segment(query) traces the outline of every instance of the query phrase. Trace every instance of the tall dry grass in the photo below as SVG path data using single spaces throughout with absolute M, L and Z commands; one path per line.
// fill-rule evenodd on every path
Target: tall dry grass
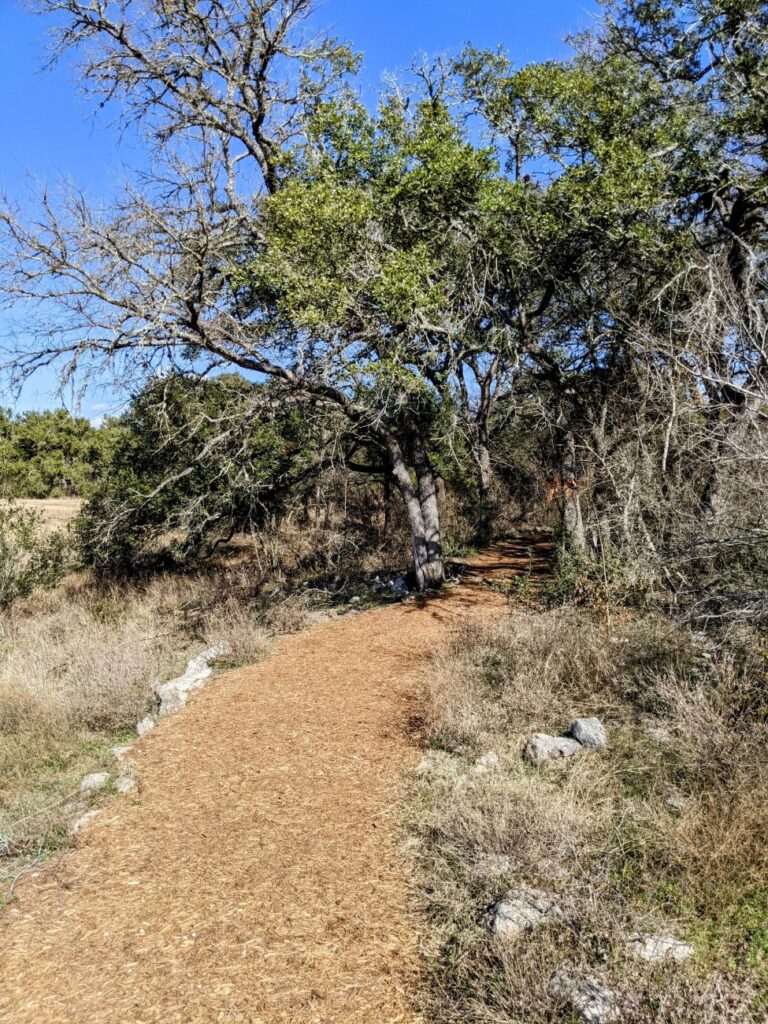
M 748 634 L 719 651 L 656 617 L 607 623 L 582 610 L 567 608 L 546 612 L 514 612 L 505 622 L 460 637 L 438 664 L 427 695 L 427 722 L 431 747 L 417 773 L 409 818 L 425 929 L 427 988 L 425 1009 L 435 1021 L 541 1024 L 578 1018 L 553 998 L 549 981 L 564 966 L 577 977 L 593 980 L 617 992 L 625 1024 L 747 1024 L 768 1016 L 768 847 L 763 811 L 768 800 L 768 735 L 764 657 Z M 522 883 L 555 894 L 565 918 L 512 943 L 489 934 L 489 907 Z M 532 732 L 562 733 L 575 716 L 600 716 L 610 732 L 608 749 L 534 770 L 522 759 L 523 744 Z M 693 943 L 695 955 L 687 964 L 647 964 L 632 957 L 627 939 L 637 932 L 674 934 Z M 476 759 L 492 750 L 500 756 L 499 769 L 478 773 Z
M 253 573 L 247 565 L 198 576 L 165 575 L 145 584 L 101 585 L 86 576 L 72 576 L 54 591 L 38 593 L 0 615 L 0 872 L 14 872 L 17 856 L 57 848 L 72 814 L 70 805 L 84 774 L 99 768 L 116 769 L 109 748 L 134 738 L 136 722 L 154 706 L 153 684 L 181 673 L 188 659 L 214 643 L 228 643 L 232 652 L 223 662 L 224 667 L 260 659 L 273 635 L 301 628 L 311 613 L 306 597 L 260 597 L 254 587 Z

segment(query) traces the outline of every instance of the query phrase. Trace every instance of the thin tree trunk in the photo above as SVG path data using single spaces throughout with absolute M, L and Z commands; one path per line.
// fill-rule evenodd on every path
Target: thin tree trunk
M 576 452 L 575 439 L 572 431 L 567 431 L 564 438 L 562 458 L 561 481 L 563 505 L 563 534 L 566 545 L 572 551 L 582 554 L 586 551 L 586 535 L 581 508 L 576 469 Z
M 439 516 L 435 478 L 420 442 L 416 446 L 415 467 L 416 485 L 398 442 L 392 439 L 388 444 L 393 477 L 403 497 L 411 532 L 414 573 L 419 590 L 441 586 L 445 578 L 440 535 Z
M 486 440 L 481 433 L 473 439 L 473 455 L 475 463 L 478 499 L 479 504 L 478 521 L 478 535 L 481 542 L 486 543 L 491 540 L 493 522 L 495 518 L 496 509 L 491 499 L 492 473 L 490 453 Z

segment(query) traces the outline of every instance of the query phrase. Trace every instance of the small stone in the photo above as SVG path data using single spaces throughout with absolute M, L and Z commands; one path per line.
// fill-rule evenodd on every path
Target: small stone
M 472 768 L 473 774 L 484 774 L 490 771 L 496 770 L 500 764 L 499 755 L 495 752 L 491 751 L 479 757 Z
M 577 740 L 567 737 L 558 737 L 537 733 L 530 737 L 524 751 L 524 757 L 537 768 L 552 759 L 572 757 L 582 752 L 584 748 Z
M 106 772 L 93 773 L 88 775 L 82 780 L 80 790 L 82 796 L 86 797 L 101 790 L 106 787 L 110 779 L 110 774 Z
M 356 605 L 361 603 L 361 598 L 358 596 L 353 596 L 349 601 L 350 606 L 351 605 Z
M 71 823 L 68 828 L 68 833 L 71 837 L 77 835 L 81 830 L 84 827 L 101 813 L 99 809 L 93 809 L 82 814 Z
M 407 597 L 409 593 L 409 589 L 406 577 L 402 576 L 389 583 L 390 592 L 396 597 Z
M 597 749 L 607 744 L 607 733 L 601 721 L 597 718 L 579 718 L 572 722 L 568 733 L 583 746 L 591 750 Z
M 118 746 L 111 748 L 111 753 L 116 760 L 122 761 L 132 748 L 129 744 L 124 746 Z
M 694 950 L 692 945 L 669 935 L 657 935 L 637 934 L 630 939 L 629 946 L 632 953 L 639 958 L 651 962 L 662 962 L 666 961 L 683 962 L 693 956 Z
M 121 795 L 126 795 L 135 789 L 137 784 L 135 780 L 128 776 L 120 776 L 116 781 L 115 786 L 116 792 Z
M 578 979 L 572 976 L 567 969 L 560 969 L 550 980 L 549 995 L 562 1005 L 569 1007 L 578 1014 L 579 1020 L 585 1024 L 609 1024 L 619 1020 L 618 998 L 615 992 L 600 985 L 592 979 Z
M 511 892 L 491 908 L 491 916 L 490 929 L 495 935 L 509 939 L 516 939 L 525 932 L 554 921 L 562 920 L 563 915 L 553 895 L 540 891 L 524 885 Z
M 666 806 L 675 812 L 680 813 L 684 811 L 688 802 L 686 798 L 677 793 L 671 793 L 665 800 Z
M 156 724 L 154 720 L 151 716 L 147 715 L 137 724 L 136 731 L 139 737 L 141 737 L 145 735 L 153 729 L 154 729 Z

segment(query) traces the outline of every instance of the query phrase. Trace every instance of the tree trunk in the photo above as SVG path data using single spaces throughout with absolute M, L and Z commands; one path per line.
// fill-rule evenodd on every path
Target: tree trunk
M 436 481 L 422 444 L 417 440 L 414 444 L 414 463 L 415 485 L 399 444 L 392 439 L 388 445 L 393 477 L 404 499 L 411 532 L 414 571 L 418 588 L 422 591 L 428 588 L 439 588 L 443 584 L 445 577 L 441 543 Z
M 576 469 L 576 452 L 575 439 L 571 430 L 565 434 L 562 456 L 561 480 L 563 507 L 562 515 L 563 535 L 566 546 L 571 550 L 582 555 L 586 550 L 586 535 L 581 508 Z

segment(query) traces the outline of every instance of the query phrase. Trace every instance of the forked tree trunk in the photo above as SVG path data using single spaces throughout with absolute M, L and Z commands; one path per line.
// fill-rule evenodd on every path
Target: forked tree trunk
M 436 480 L 424 448 L 418 440 L 414 445 L 413 471 L 415 478 L 415 484 L 400 446 L 393 440 L 388 445 L 392 468 L 392 474 L 404 500 L 411 533 L 414 572 L 419 590 L 441 587 L 445 579 L 441 540 Z

